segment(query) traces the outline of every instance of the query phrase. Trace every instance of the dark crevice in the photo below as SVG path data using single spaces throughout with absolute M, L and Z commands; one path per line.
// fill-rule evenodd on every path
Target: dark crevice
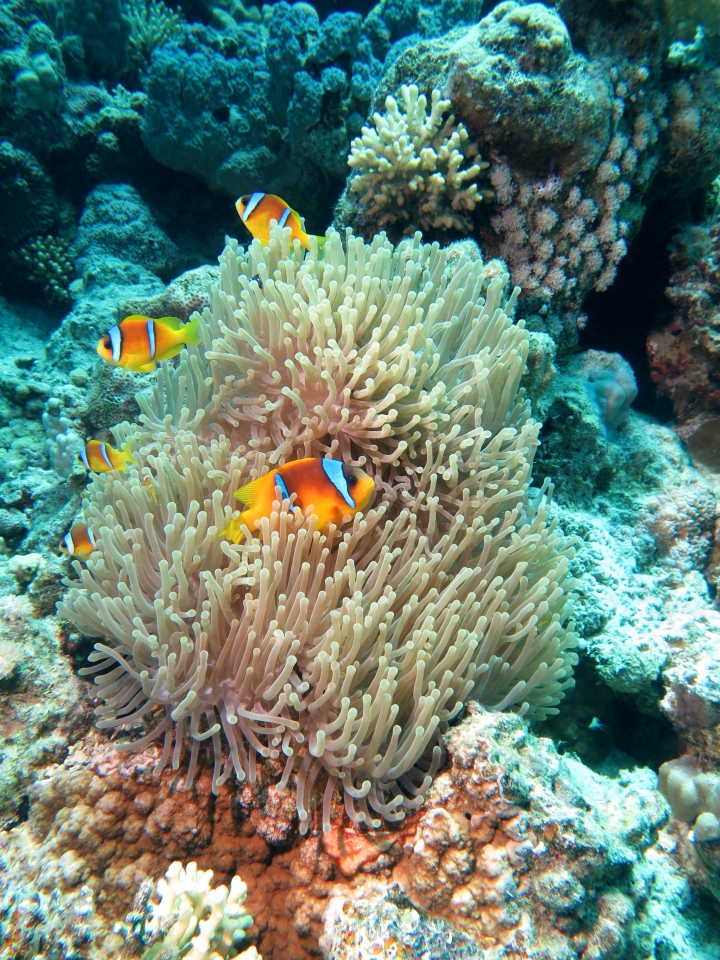
M 575 669 L 575 687 L 569 691 L 559 706 L 560 713 L 542 722 L 533 723 L 533 729 L 539 735 L 553 738 L 560 752 L 574 754 L 591 769 L 610 775 L 615 772 L 615 767 L 644 766 L 657 770 L 660 764 L 682 754 L 682 744 L 669 720 L 659 712 L 656 704 L 663 694 L 660 686 L 648 692 L 648 696 L 618 693 L 605 683 L 591 660 L 585 655 Z M 643 712 L 638 705 L 647 702 L 648 712 Z
M 672 407 L 667 397 L 659 396 L 650 376 L 646 348 L 647 337 L 654 330 L 664 327 L 671 319 L 671 305 L 665 296 L 671 273 L 669 247 L 673 237 L 684 224 L 692 221 L 693 204 L 686 203 L 671 210 L 663 202 L 657 202 L 646 213 L 639 233 L 630 245 L 628 254 L 619 265 L 616 281 L 606 292 L 588 294 L 582 307 L 589 320 L 579 337 L 580 350 L 594 349 L 620 353 L 634 369 L 639 391 L 633 407 L 666 423 L 673 418 Z

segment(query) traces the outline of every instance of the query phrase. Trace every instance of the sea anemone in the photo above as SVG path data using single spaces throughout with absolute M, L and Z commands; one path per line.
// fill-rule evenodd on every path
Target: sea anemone
M 323 828 L 328 831 L 337 786 L 350 819 L 378 826 L 420 805 L 441 760 L 441 735 L 469 699 L 539 718 L 553 712 L 571 681 L 576 639 L 568 619 L 572 547 L 549 519 L 549 488 L 529 492 L 538 429 L 519 385 L 527 357 L 528 333 L 510 318 L 516 293 L 503 305 L 507 276 L 491 278 L 482 264 L 412 238 L 395 247 L 382 235 L 370 243 L 332 233 L 320 258 L 277 227 L 268 246 L 256 240 L 245 253 L 232 241 L 221 257 L 221 278 L 201 319 L 203 344 L 187 349 L 174 369 L 163 363 L 153 388 L 139 396 L 142 423 L 115 427 L 117 444 L 131 443 L 138 468 L 93 478 L 83 512 L 99 547 L 78 573 L 58 611 L 86 634 L 99 638 L 90 668 L 100 697 L 99 726 L 113 730 L 147 722 L 150 731 L 120 748 L 139 747 L 162 735 L 165 744 L 156 769 L 180 765 L 186 732 L 192 743 L 187 782 L 193 783 L 202 741 L 213 741 L 215 790 L 233 774 L 254 783 L 258 757 L 284 761 L 281 785 L 295 781 L 300 830 L 307 831 L 314 799 L 322 794 Z M 242 484 L 297 456 L 330 456 L 372 471 L 379 491 L 374 505 L 343 528 L 321 529 L 288 500 L 276 502 L 254 537 L 232 545 L 221 534 L 238 504 L 233 495 Z

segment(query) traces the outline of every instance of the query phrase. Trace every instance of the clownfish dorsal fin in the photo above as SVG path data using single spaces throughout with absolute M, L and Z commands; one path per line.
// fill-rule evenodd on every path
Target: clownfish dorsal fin
M 239 500 L 247 507 L 250 508 L 255 504 L 261 488 L 262 481 L 266 479 L 263 477 L 250 482 L 237 490 L 234 496 Z

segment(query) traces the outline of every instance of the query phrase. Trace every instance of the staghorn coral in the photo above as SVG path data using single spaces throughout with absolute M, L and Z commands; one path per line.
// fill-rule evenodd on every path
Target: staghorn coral
M 234 774 L 255 782 L 257 756 L 284 762 L 280 789 L 296 774 L 300 832 L 308 830 L 315 793 L 322 791 L 323 829 L 329 830 L 335 786 L 340 786 L 349 818 L 381 826 L 371 811 L 393 821 L 419 806 L 441 759 L 440 735 L 470 696 L 499 711 L 511 707 L 538 719 L 552 712 L 572 681 L 575 638 L 567 616 L 571 547 L 550 521 L 546 489 L 530 500 L 528 490 L 537 429 L 519 385 L 527 353 L 527 333 L 501 307 L 505 276 L 488 281 L 482 263 L 459 256 L 450 272 L 447 253 L 414 237 L 394 248 L 382 234 L 370 243 L 332 233 L 321 261 L 277 229 L 268 247 L 255 241 L 245 254 L 232 242 L 221 257 L 221 281 L 203 315 L 203 346 L 191 348 L 173 371 L 163 367 L 152 390 L 139 396 L 142 424 L 116 427 L 115 438 L 134 449 L 139 469 L 93 479 L 83 512 L 100 545 L 58 609 L 84 633 L 100 638 L 88 668 L 106 704 L 98 708 L 99 725 L 110 730 L 148 719 L 153 727 L 134 746 L 165 738 L 158 772 L 171 760 L 178 767 L 188 723 L 192 746 L 187 783 L 193 784 L 202 741 L 213 740 L 215 791 Z M 316 530 L 316 518 L 278 502 L 257 537 L 232 546 L 218 534 L 231 519 L 237 487 L 279 462 L 308 455 L 340 457 L 375 470 L 379 503 L 345 530 Z
M 399 92 L 404 105 L 404 111 L 392 96 L 386 97 L 386 114 L 375 113 L 373 117 L 374 128 L 363 126 L 362 135 L 353 140 L 348 163 L 354 172 L 349 182 L 350 193 L 357 194 L 360 207 L 360 224 L 366 219 L 383 228 L 400 221 L 408 234 L 420 227 L 424 230 L 469 230 L 470 222 L 468 215 L 483 198 L 474 180 L 488 164 L 473 161 L 477 154 L 477 146 L 469 141 L 467 130 L 462 123 L 455 125 L 453 116 L 442 119 L 451 104 L 436 88 L 431 93 L 431 112 L 427 114 L 427 97 L 414 85 L 402 85 Z M 469 159 L 471 166 L 463 166 Z

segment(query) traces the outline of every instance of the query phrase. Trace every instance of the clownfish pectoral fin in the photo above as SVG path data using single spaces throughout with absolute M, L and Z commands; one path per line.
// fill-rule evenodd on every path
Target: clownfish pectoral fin
M 141 365 L 136 368 L 137 372 L 143 373 L 147 373 L 151 372 L 155 370 L 157 365 L 153 362 L 149 362 Z
M 238 489 L 235 494 L 235 497 L 248 508 L 252 507 L 255 503 L 260 492 L 261 487 L 261 483 L 264 478 L 259 478 Z

